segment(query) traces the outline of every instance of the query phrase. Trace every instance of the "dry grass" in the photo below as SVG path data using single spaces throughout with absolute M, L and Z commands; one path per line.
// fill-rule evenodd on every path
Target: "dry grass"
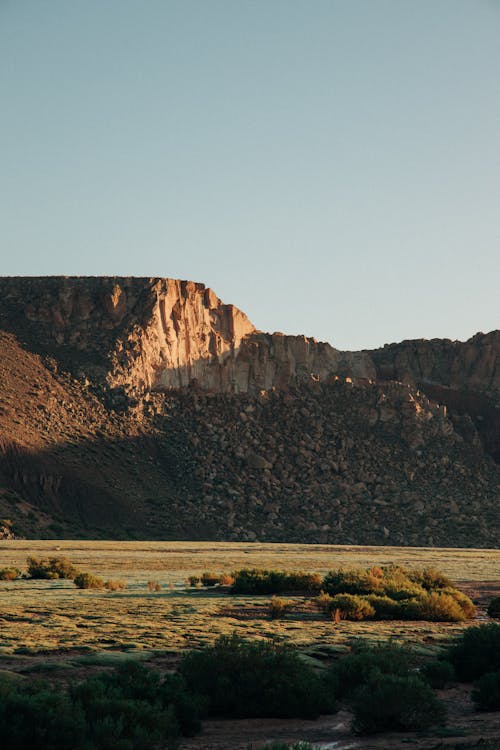
M 443 642 L 463 628 L 462 624 L 394 622 L 331 623 L 309 613 L 296 597 L 296 612 L 282 620 L 269 620 L 269 597 L 228 597 L 223 591 L 185 590 L 185 578 L 209 570 L 221 573 L 244 567 L 266 567 L 324 573 L 337 566 L 397 563 L 413 566 L 432 565 L 457 581 L 484 581 L 500 579 L 500 552 L 492 550 L 351 547 L 269 544 L 164 542 L 24 541 L 0 542 L 0 567 L 16 567 L 24 569 L 27 556 L 65 555 L 79 568 L 105 578 L 118 575 L 127 581 L 126 591 L 77 590 L 72 581 L 17 580 L 0 582 L 0 668 L 7 661 L 33 662 L 42 658 L 74 659 L 77 652 L 128 654 L 132 656 L 175 652 L 212 641 L 219 635 L 235 630 L 250 637 L 275 637 L 292 642 L 311 655 L 343 649 L 347 641 L 355 637 L 382 640 L 388 638 L 409 642 L 430 653 L 439 649 Z M 159 581 L 160 591 L 151 591 L 150 581 Z M 247 611 L 249 616 L 237 617 L 241 611 Z

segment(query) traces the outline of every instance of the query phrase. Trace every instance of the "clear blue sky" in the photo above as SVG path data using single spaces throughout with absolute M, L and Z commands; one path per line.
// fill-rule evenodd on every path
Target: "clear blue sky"
M 204 281 L 225 301 L 235 303 L 262 329 L 312 335 L 346 349 L 372 347 L 405 338 L 459 338 L 500 327 L 500 0 L 38 0 L 0 0 L 0 274 L 160 275 Z

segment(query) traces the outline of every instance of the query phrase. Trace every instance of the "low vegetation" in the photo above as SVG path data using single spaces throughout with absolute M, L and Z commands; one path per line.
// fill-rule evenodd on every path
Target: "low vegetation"
M 319 574 L 311 573 L 256 569 L 242 569 L 232 574 L 234 582 L 230 593 L 237 594 L 272 594 L 295 593 L 312 594 L 320 592 L 322 585 L 322 579 Z
M 500 670 L 500 624 L 492 623 L 469 628 L 465 630 L 454 646 L 450 649 L 449 659 L 454 666 L 458 679 L 465 681 L 469 681 L 477 679 L 488 673 Z
M 494 597 L 490 602 L 487 611 L 488 616 L 494 619 L 500 619 L 500 597 Z
M 189 689 L 200 694 L 206 702 L 208 715 L 239 718 L 252 717 L 289 717 L 314 718 L 321 713 L 333 712 L 334 706 L 334 697 L 323 690 L 322 682 L 309 665 L 302 661 L 298 653 L 290 647 L 273 642 L 261 641 L 251 642 L 234 635 L 222 637 L 212 646 L 188 653 L 183 659 L 179 670 Z
M 0 581 L 10 581 L 15 580 L 21 576 L 21 572 L 19 569 L 12 567 L 8 567 L 6 568 L 0 569 Z
M 2 747 L 6 750 L 25 748 L 32 750 L 67 750 L 71 747 L 75 750 L 148 750 L 161 747 L 176 748 L 182 735 L 188 736 L 199 731 L 200 706 L 196 697 L 187 692 L 182 678 L 178 675 L 168 675 L 162 680 L 157 672 L 129 661 L 112 672 L 90 678 L 63 691 L 42 682 L 0 682 L 0 724 L 2 728 Z
M 36 579 L 73 579 L 78 572 L 74 565 L 65 557 L 54 557 L 46 559 L 42 558 L 27 557 L 27 574 L 29 578 Z

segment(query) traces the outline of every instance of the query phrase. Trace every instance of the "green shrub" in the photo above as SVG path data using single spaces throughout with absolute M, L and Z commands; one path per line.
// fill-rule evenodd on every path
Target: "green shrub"
M 119 666 L 112 673 L 106 673 L 90 678 L 72 690 L 72 698 L 82 705 L 88 722 L 93 726 L 104 715 L 111 717 L 113 730 L 116 720 L 123 726 L 124 737 L 134 738 L 137 747 L 141 746 L 140 737 L 145 736 L 144 748 L 148 749 L 157 742 L 180 735 L 190 736 L 199 731 L 201 703 L 199 698 L 189 693 L 182 677 L 177 674 L 167 674 L 162 681 L 159 673 L 137 662 L 129 661 Z
M 449 578 L 440 572 L 431 567 L 426 567 L 422 569 L 415 569 L 408 572 L 408 575 L 410 579 L 424 588 L 429 591 L 444 589 L 453 588 L 453 584 Z
M 291 607 L 293 606 L 293 602 L 274 596 L 269 602 L 268 607 L 269 614 L 272 619 L 279 619 L 285 616 L 286 613 L 290 611 Z
M 240 718 L 249 717 L 292 717 L 313 718 L 333 708 L 333 700 L 323 692 L 320 679 L 309 666 L 302 661 L 297 653 L 286 646 L 266 641 L 249 642 L 235 635 L 220 637 L 213 646 L 208 646 L 197 652 L 190 652 L 183 657 L 179 670 L 186 681 L 188 689 L 199 694 L 205 699 L 209 715 Z
M 208 572 L 204 572 L 201 577 L 201 582 L 203 587 L 209 587 L 214 586 L 219 583 L 220 574 L 216 574 Z
M 104 587 L 104 580 L 90 573 L 82 572 L 75 575 L 74 582 L 77 587 L 81 589 L 99 589 Z
M 480 678 L 473 691 L 472 696 L 477 707 L 482 710 L 489 711 L 500 711 L 500 669 L 499 671 L 486 673 Z
M 68 559 L 63 557 L 45 559 L 41 558 L 27 557 L 28 577 L 35 579 L 73 579 L 77 573 L 77 570 Z
M 487 611 L 488 616 L 495 619 L 500 619 L 500 597 L 494 597 L 490 602 Z
M 414 676 L 374 673 L 366 682 L 358 688 L 353 697 L 354 728 L 357 732 L 368 734 L 389 731 L 415 731 L 425 729 L 444 722 L 445 716 L 445 708 L 435 695 L 430 687 Z
M 48 750 L 65 750 L 82 747 L 87 733 L 85 717 L 81 707 L 70 699 L 68 695 L 45 684 L 25 681 L 29 683 L 12 684 L 8 690 L 3 686 L 0 704 L 0 722 L 2 738 L 1 744 L 3 750 Z
M 350 594 L 338 594 L 332 598 L 329 607 L 331 615 L 334 616 L 337 612 L 340 619 L 358 621 L 373 618 L 375 614 L 375 609 L 366 598 Z
M 19 569 L 12 567 L 0 569 L 0 580 L 7 581 L 11 581 L 16 579 L 20 577 L 21 573 Z
M 189 576 L 187 580 L 190 586 L 194 587 L 201 583 L 201 580 L 200 576 L 194 575 L 190 576 Z
M 458 678 L 465 681 L 476 679 L 489 672 L 500 670 L 500 624 L 492 623 L 467 628 L 454 646 L 450 649 L 449 658 L 455 668 Z
M 321 588 L 321 576 L 317 574 L 260 569 L 242 569 L 232 574 L 234 581 L 232 588 L 232 594 L 276 594 L 297 592 L 310 593 L 318 593 Z
M 407 619 L 424 620 L 439 622 L 459 622 L 467 619 L 464 611 L 456 599 L 448 594 L 432 591 L 418 598 L 405 603 L 405 611 Z
M 372 594 L 367 597 L 367 600 L 373 608 L 375 612 L 374 619 L 386 620 L 401 619 L 405 619 L 405 614 L 404 605 L 400 602 L 393 599 L 388 596 Z
M 341 594 L 368 594 L 380 591 L 383 586 L 383 579 L 378 575 L 374 575 L 370 573 L 370 569 L 352 568 L 339 569 L 330 571 L 323 579 L 322 587 L 325 593 L 332 595 Z
M 354 690 L 370 679 L 373 674 L 408 676 L 415 667 L 417 662 L 414 652 L 407 648 L 389 643 L 374 647 L 362 647 L 342 657 L 331 666 L 325 676 L 328 687 L 339 698 L 348 698 Z
M 455 671 L 453 666 L 449 661 L 443 660 L 435 660 L 427 663 L 423 666 L 420 672 L 421 677 L 434 689 L 442 689 L 455 680 Z
M 461 591 L 453 587 L 447 587 L 439 590 L 438 593 L 441 595 L 446 595 L 450 596 L 455 600 L 462 610 L 465 617 L 465 619 L 473 619 L 476 615 L 476 608 L 471 599 Z

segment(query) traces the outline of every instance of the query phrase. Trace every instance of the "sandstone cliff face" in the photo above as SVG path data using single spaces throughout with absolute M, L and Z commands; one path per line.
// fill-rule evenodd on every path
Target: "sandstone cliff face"
M 367 378 L 375 376 L 375 368 L 366 353 L 341 353 L 329 345 L 301 336 L 285 336 L 281 334 L 263 334 L 257 331 L 244 313 L 234 306 L 223 304 L 213 291 L 201 284 L 170 279 L 49 277 L 45 278 L 0 278 L 0 321 L 3 327 L 22 335 L 36 351 L 54 356 L 78 377 L 100 384 L 119 402 L 121 393 L 133 398 L 146 392 L 185 387 L 195 383 L 202 388 L 219 392 L 255 392 L 273 387 L 283 387 L 312 378 L 323 380 L 336 372 Z

